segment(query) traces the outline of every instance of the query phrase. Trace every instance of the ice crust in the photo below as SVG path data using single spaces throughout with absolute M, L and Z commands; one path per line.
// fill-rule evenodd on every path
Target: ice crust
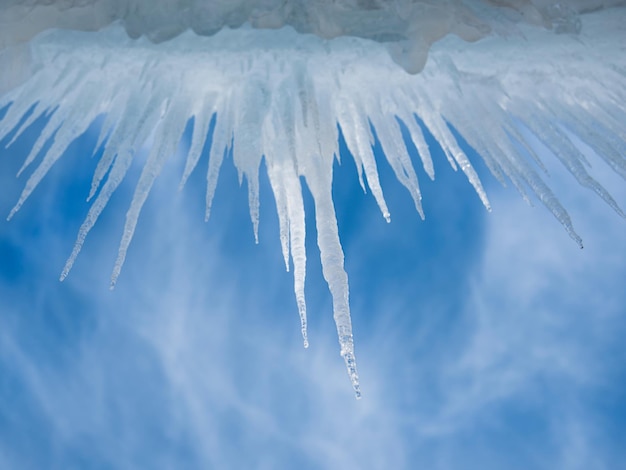
M 410 192 L 418 213 L 423 216 L 418 178 L 406 146 L 416 146 L 426 175 L 435 178 L 433 163 L 424 135 L 426 128 L 442 147 L 452 168 L 460 168 L 488 209 L 489 201 L 478 176 L 454 134 L 457 132 L 480 154 L 492 174 L 503 183 L 511 182 L 527 200 L 534 194 L 563 225 L 573 239 L 582 246 L 565 209 L 544 182 L 541 158 L 533 151 L 529 136 L 537 137 L 583 185 L 594 191 L 623 217 L 624 213 L 608 192 L 588 174 L 585 157 L 574 143 L 573 134 L 597 152 L 619 174 L 626 179 L 626 7 L 575 16 L 569 24 L 580 24 L 567 34 L 555 35 L 556 23 L 533 25 L 534 12 L 548 11 L 549 1 L 462 2 L 480 13 L 479 4 L 489 11 L 481 16 L 492 32 L 499 25 L 510 25 L 511 15 L 500 17 L 495 12 L 517 13 L 515 32 L 505 39 L 494 31 L 473 44 L 449 34 L 431 47 L 429 58 L 421 72 L 412 76 L 389 53 L 389 42 L 362 34 L 341 35 L 327 40 L 324 34 L 303 34 L 304 25 L 290 24 L 277 29 L 256 29 L 247 22 L 237 29 L 226 28 L 202 37 L 185 27 L 183 32 L 165 42 L 155 43 L 154 29 L 147 16 L 134 34 L 139 40 L 128 37 L 129 15 L 97 32 L 50 30 L 21 45 L 15 43 L 0 53 L 0 67 L 20 65 L 0 81 L 0 108 L 9 106 L 0 124 L 0 139 L 10 145 L 39 115 L 49 113 L 49 120 L 26 158 L 20 174 L 40 158 L 8 218 L 12 218 L 70 144 L 99 116 L 105 115 L 99 143 L 105 147 L 94 174 L 89 198 L 93 202 L 60 279 L 66 278 L 88 234 L 112 195 L 120 187 L 137 151 L 153 135 L 152 145 L 126 215 L 126 221 L 111 280 L 113 286 L 119 277 L 142 207 L 166 159 L 173 155 L 189 120 L 193 119 L 193 133 L 182 178 L 181 187 L 198 166 L 206 141 L 212 140 L 207 171 L 206 216 L 208 218 L 223 158 L 231 154 L 242 178 L 247 179 L 252 226 L 256 237 L 259 217 L 259 170 L 264 159 L 278 211 L 281 243 L 287 269 L 294 269 L 294 287 L 305 346 L 309 344 L 306 332 L 305 271 L 306 271 L 304 203 L 302 198 L 302 180 L 314 196 L 315 222 L 324 276 L 333 297 L 333 310 L 340 346 L 355 393 L 360 396 L 350 316 L 349 290 L 332 198 L 333 163 L 338 154 L 338 140 L 340 131 L 352 155 L 364 190 L 369 188 L 388 222 L 389 217 L 372 147 L 377 139 L 398 179 Z M 434 6 L 436 2 L 308 2 L 364 11 L 399 11 L 403 7 Z M 249 2 L 212 2 L 229 19 L 225 12 L 237 10 L 236 20 L 221 21 L 236 27 L 251 17 Z M 38 9 L 74 6 L 78 10 L 91 2 L 29 2 L 32 14 Z M 449 32 L 449 21 L 433 13 L 431 27 Z M 578 12 L 607 2 L 571 2 Z M 183 2 L 161 2 L 154 16 Z M 305 7 L 299 2 L 256 2 L 270 9 L 278 3 Z M 3 12 L 28 2 L 0 2 Z M 401 126 L 409 130 L 411 142 L 405 142 Z M 141 2 L 133 3 L 137 14 L 147 5 Z M 452 12 L 461 2 L 446 2 Z M 210 122 L 215 119 L 215 127 L 209 136 Z
M 420 71 L 426 62 L 429 46 L 449 34 L 454 34 L 468 41 L 475 41 L 495 31 L 507 34 L 515 23 L 525 23 L 543 27 L 559 33 L 577 33 L 580 29 L 579 13 L 625 4 L 625 0 L 570 0 L 566 2 L 549 0 L 256 0 L 0 0 L 0 48 L 29 40 L 41 31 L 53 28 L 96 31 L 118 20 L 132 38 L 145 36 L 155 43 L 168 40 L 189 29 L 199 35 L 214 35 L 224 27 L 238 28 L 245 24 L 260 29 L 274 29 L 290 26 L 300 33 L 314 34 L 326 39 L 342 36 L 353 36 L 385 43 L 394 60 L 412 74 Z

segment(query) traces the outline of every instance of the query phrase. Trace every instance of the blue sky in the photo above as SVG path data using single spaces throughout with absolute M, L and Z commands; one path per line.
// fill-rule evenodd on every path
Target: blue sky
M 623 437 L 626 426 L 626 352 L 622 344 L 626 331 L 626 223 L 547 157 L 551 185 L 569 211 L 586 247 L 581 251 L 545 209 L 528 207 L 514 190 L 499 188 L 474 153 L 473 160 L 489 191 L 494 211 L 488 215 L 463 175 L 453 172 L 441 154 L 435 152 L 436 181 L 430 182 L 418 164 L 427 221 L 421 222 L 408 194 L 379 157 L 379 170 L 393 222 L 386 224 L 371 195 L 362 193 L 350 158 L 335 167 L 335 202 L 350 283 L 353 324 L 363 399 L 356 402 L 339 352 L 329 293 L 321 274 L 311 198 L 307 192 L 307 292 L 310 349 L 303 350 L 291 274 L 284 271 L 273 199 L 264 173 L 261 182 L 260 245 L 254 244 L 245 188 L 240 188 L 231 160 L 224 164 L 210 222 L 203 223 L 205 157 L 184 191 L 175 191 L 183 168 L 181 156 L 171 158 L 149 197 L 115 291 L 108 288 L 124 218 L 138 174 L 136 167 L 104 212 L 65 283 L 57 280 L 88 206 L 85 202 L 96 160 L 90 157 L 97 135 L 91 131 L 74 144 L 11 222 L 0 221 L 0 469 L 81 468 L 524 469 L 616 469 L 624 460 Z M 0 212 L 8 215 L 25 181 L 14 177 L 38 129 L 36 124 L 10 149 L 0 148 Z M 626 185 L 598 159 L 592 156 L 593 171 L 622 206 L 626 206 Z

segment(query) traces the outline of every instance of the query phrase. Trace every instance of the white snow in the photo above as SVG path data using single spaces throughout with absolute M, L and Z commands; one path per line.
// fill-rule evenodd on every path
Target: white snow
M 130 37 L 136 38 L 144 36 L 157 43 L 168 40 L 190 29 L 199 35 L 213 35 L 225 27 L 237 28 L 247 23 L 257 29 L 275 29 L 291 25 L 297 32 L 312 34 L 327 39 L 343 36 L 359 37 L 385 43 L 389 52 L 396 62 L 412 73 L 420 71 L 425 64 L 430 46 L 450 33 L 469 41 L 475 41 L 494 32 L 507 35 L 514 24 L 525 23 L 551 29 L 558 33 L 579 33 L 581 23 L 578 14 L 612 6 L 626 4 L 625 0 L 570 0 L 563 2 L 555 0 L 246 0 L 0 0 L 0 49 L 29 40 L 41 32 L 51 28 L 97 31 L 119 20 Z
M 533 139 L 539 139 L 582 184 L 590 188 L 624 217 L 616 201 L 587 172 L 588 165 L 573 136 L 590 146 L 618 173 L 626 178 L 626 49 L 626 7 L 572 17 L 583 25 L 579 34 L 556 34 L 557 22 L 546 28 L 518 23 L 507 38 L 485 32 L 481 40 L 472 44 L 450 35 L 432 45 L 426 65 L 419 74 L 407 74 L 393 48 L 401 42 L 380 42 L 358 34 L 325 40 L 322 34 L 302 34 L 300 24 L 273 29 L 253 29 L 248 23 L 236 29 L 225 28 L 210 36 L 200 36 L 188 29 L 157 45 L 146 37 L 131 40 L 127 34 L 129 24 L 114 23 L 97 33 L 49 29 L 25 44 L 0 51 L 0 69 L 11 63 L 20 63 L 20 72 L 0 82 L 0 108 L 9 106 L 0 124 L 0 140 L 12 135 L 10 143 L 38 117 L 48 112 L 51 116 L 20 171 L 28 169 L 49 140 L 53 143 L 30 175 L 9 219 L 15 214 L 67 148 L 98 116 L 106 115 L 99 139 L 105 148 L 94 175 L 89 199 L 94 199 L 60 279 L 67 277 L 86 237 L 127 172 L 139 148 L 153 135 L 153 142 L 131 202 L 110 283 L 115 284 L 122 268 L 142 207 L 166 159 L 173 155 L 189 120 L 193 117 L 193 134 L 180 186 L 198 166 L 205 141 L 212 140 L 207 175 L 206 214 L 208 219 L 222 161 L 230 149 L 241 179 L 246 178 L 254 236 L 258 239 L 259 195 L 259 169 L 263 158 L 276 202 L 286 268 L 293 262 L 294 286 L 304 342 L 308 346 L 304 289 L 306 267 L 303 180 L 312 193 L 323 274 L 329 286 L 341 350 L 356 394 L 360 396 L 350 316 L 348 282 L 332 199 L 333 160 L 338 156 L 339 127 L 354 159 L 363 188 L 369 188 L 388 222 L 391 218 L 378 177 L 377 163 L 372 148 L 376 136 L 395 175 L 411 194 L 418 212 L 424 217 L 418 180 L 401 132 L 400 122 L 409 130 L 427 176 L 435 178 L 432 159 L 416 114 L 442 147 L 451 166 L 463 172 L 488 210 L 490 204 L 476 171 L 454 135 L 451 126 L 479 153 L 494 176 L 502 182 L 510 181 L 527 200 L 531 192 L 549 209 L 575 241 L 582 246 L 568 215 L 544 181 L 541 160 L 533 151 Z M 465 2 L 482 15 L 491 32 L 511 19 L 496 20 L 503 10 L 478 2 Z M 511 10 L 532 18 L 529 8 L 546 13 L 548 2 L 504 1 L 525 7 Z M 215 125 L 211 138 L 207 133 L 214 118 Z M 577 2 L 589 8 L 595 2 Z

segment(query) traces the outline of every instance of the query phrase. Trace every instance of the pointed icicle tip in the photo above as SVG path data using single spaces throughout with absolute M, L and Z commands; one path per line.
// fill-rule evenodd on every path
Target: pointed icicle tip
M 19 209 L 17 206 L 12 209 L 7 217 L 6 221 L 11 221 L 11 220 L 15 214 L 16 214 Z
M 344 360 L 353 389 L 355 394 L 355 398 L 358 400 L 362 398 L 358 374 L 356 367 L 356 361 L 355 357 L 354 352 L 350 351 L 342 351 L 341 354 Z

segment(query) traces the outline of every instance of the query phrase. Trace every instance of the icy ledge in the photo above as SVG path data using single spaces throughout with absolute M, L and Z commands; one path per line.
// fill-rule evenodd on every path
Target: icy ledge
M 460 167 L 487 208 L 490 204 L 476 172 L 454 136 L 452 127 L 481 155 L 493 175 L 504 184 L 508 179 L 524 196 L 533 192 L 563 225 L 570 236 L 582 246 L 567 213 L 541 178 L 542 164 L 525 137 L 531 133 L 544 143 L 581 184 L 592 189 L 623 217 L 624 213 L 603 187 L 587 174 L 585 158 L 570 139 L 573 133 L 597 152 L 617 173 L 626 178 L 626 110 L 626 55 L 624 48 L 626 8 L 587 14 L 580 37 L 558 36 L 538 28 L 522 29 L 525 37 L 488 38 L 471 45 L 450 37 L 435 45 L 423 73 L 411 76 L 392 61 L 384 45 L 365 39 L 344 37 L 331 40 L 300 34 L 288 27 L 277 30 L 225 29 L 212 37 L 200 37 L 188 32 L 158 46 L 144 39 L 130 40 L 118 24 L 98 33 L 52 31 L 41 34 L 28 45 L 32 66 L 28 80 L 0 98 L 0 107 L 10 106 L 0 125 L 0 140 L 15 130 L 8 145 L 41 114 L 52 113 L 19 173 L 32 164 L 48 140 L 53 142 L 29 178 L 9 218 L 15 214 L 68 146 L 100 115 L 106 114 L 99 142 L 106 147 L 95 171 L 89 198 L 93 202 L 60 279 L 68 275 L 87 235 L 128 170 L 139 148 L 154 131 L 154 140 L 126 216 L 126 222 L 110 284 L 117 282 L 143 204 L 166 159 L 173 154 L 189 119 L 193 118 L 193 134 L 181 186 L 195 169 L 206 141 L 211 141 L 207 178 L 206 215 L 208 219 L 222 161 L 230 150 L 239 173 L 248 183 L 250 214 L 256 237 L 259 210 L 258 179 L 260 164 L 264 157 L 277 207 L 282 248 L 287 270 L 293 263 L 294 287 L 306 346 L 304 209 L 301 176 L 314 197 L 317 234 L 324 276 L 330 288 L 341 351 L 356 395 L 360 396 L 350 316 L 348 284 L 332 198 L 333 161 L 338 155 L 339 127 L 353 156 L 363 188 L 368 186 L 386 219 L 391 220 L 379 181 L 372 145 L 377 138 L 393 171 L 411 195 L 422 218 L 420 187 L 399 126 L 407 126 L 426 173 L 434 179 L 433 166 L 422 125 L 438 140 L 454 170 Z M 212 135 L 208 135 L 212 118 L 217 119 Z
M 626 4 L 625 0 L 571 0 L 564 2 L 553 0 L 333 0 L 20 0 L 0 0 L 0 49 L 30 40 L 40 32 L 55 28 L 85 31 L 97 31 L 118 20 L 131 38 L 144 36 L 153 42 L 167 41 L 190 29 L 201 36 L 211 36 L 225 27 L 240 28 L 246 23 L 257 29 L 277 29 L 288 25 L 303 34 L 314 34 L 325 39 L 347 36 L 373 40 L 385 44 L 395 61 L 411 73 L 420 72 L 426 61 L 430 46 L 450 33 L 469 41 L 475 41 L 495 31 L 506 35 L 518 23 L 531 24 L 552 30 L 557 33 L 574 33 L 580 30 L 579 14 L 613 6 Z

